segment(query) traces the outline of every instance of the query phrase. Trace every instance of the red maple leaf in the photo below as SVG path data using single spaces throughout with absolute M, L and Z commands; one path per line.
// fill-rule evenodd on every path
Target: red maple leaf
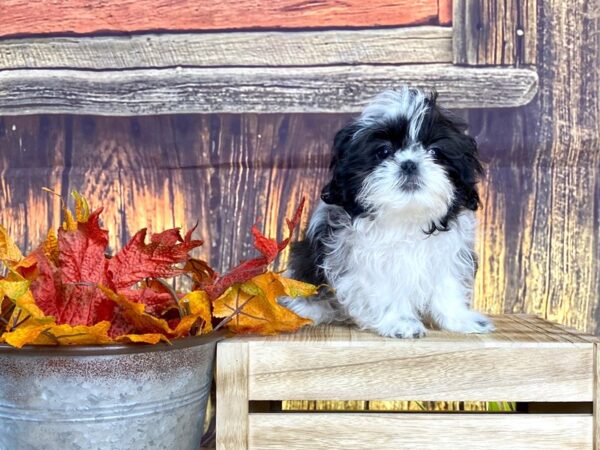
M 267 238 L 261 233 L 255 225 L 251 230 L 254 237 L 254 246 L 261 254 L 261 256 L 248 260 L 242 262 L 225 274 L 217 277 L 210 284 L 206 284 L 203 288 L 211 300 L 215 300 L 229 288 L 233 284 L 246 282 L 252 278 L 265 272 L 267 268 L 275 259 L 287 246 L 295 229 L 299 224 L 305 201 L 304 197 L 298 206 L 292 219 L 286 219 L 288 230 L 288 236 L 283 240 L 278 243 L 275 239 Z
M 173 264 L 186 262 L 189 257 L 188 252 L 204 243 L 199 240 L 192 240 L 191 236 L 196 227 L 194 227 L 182 238 L 178 228 L 168 230 L 151 236 L 150 244 L 145 243 L 147 229 L 142 229 L 136 233 L 126 246 L 108 262 L 107 271 L 112 287 L 118 290 L 128 287 L 146 278 L 168 278 L 184 273 L 182 269 L 173 267 Z
M 175 300 L 168 290 L 148 281 L 148 278 L 171 277 L 184 272 L 175 264 L 185 264 L 189 258 L 189 251 L 201 245 L 202 241 L 191 239 L 192 229 L 182 239 L 178 227 L 151 236 L 150 243 L 146 244 L 146 229 L 140 230 L 113 259 L 104 255 L 108 244 L 108 232 L 100 227 L 99 218 L 102 208 L 89 215 L 87 222 L 78 222 L 76 230 L 58 230 L 58 260 L 56 265 L 44 252 L 42 245 L 30 255 L 36 260 L 35 270 L 28 268 L 22 274 L 32 280 L 31 290 L 38 305 L 46 315 L 54 316 L 57 324 L 92 325 L 104 320 L 109 320 L 112 324 L 109 334 L 115 336 L 135 331 L 135 327 L 124 318 L 119 307 L 99 289 L 99 285 L 107 286 L 132 301 L 146 305 L 147 311 L 158 317 L 177 307 Z

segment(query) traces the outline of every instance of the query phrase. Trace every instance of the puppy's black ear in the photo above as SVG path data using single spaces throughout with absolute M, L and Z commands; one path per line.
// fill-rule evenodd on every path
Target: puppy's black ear
M 335 179 L 333 179 L 324 186 L 321 192 L 321 198 L 324 202 L 328 204 L 341 205 L 343 204 L 343 196 L 341 190 L 337 184 Z
M 338 205 L 342 206 L 345 202 L 345 196 L 339 179 L 344 167 L 344 160 L 353 137 L 357 130 L 357 126 L 353 121 L 338 131 L 334 138 L 330 167 L 332 178 L 324 187 L 321 193 L 321 198 L 325 203 Z
M 351 122 L 346 125 L 340 130 L 336 134 L 334 138 L 332 152 L 332 157 L 330 165 L 330 169 L 333 169 L 338 162 L 343 159 L 351 143 L 351 141 L 358 128 L 355 122 Z

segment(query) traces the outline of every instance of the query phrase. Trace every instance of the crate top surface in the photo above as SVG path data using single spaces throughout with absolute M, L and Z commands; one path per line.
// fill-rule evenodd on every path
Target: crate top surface
M 558 346 L 575 347 L 590 347 L 600 340 L 596 337 L 540 318 L 534 315 L 515 314 L 491 316 L 496 327 L 495 332 L 488 334 L 461 334 L 432 330 L 422 339 L 399 339 L 382 337 L 372 332 L 359 330 L 353 327 L 340 325 L 329 325 L 303 328 L 296 333 L 267 336 L 240 335 L 224 341 L 220 345 L 247 343 L 254 345 L 304 345 L 359 346 L 427 346 L 431 344 L 436 347 L 446 345 L 457 347 L 550 347 Z

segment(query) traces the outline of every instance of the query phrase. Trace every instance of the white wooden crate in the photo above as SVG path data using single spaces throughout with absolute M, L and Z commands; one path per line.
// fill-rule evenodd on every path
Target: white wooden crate
M 584 449 L 600 448 L 596 403 L 598 399 L 598 373 L 597 338 L 575 332 L 533 316 L 519 315 L 502 315 L 494 318 L 498 331 L 488 335 L 462 335 L 432 331 L 426 338 L 414 340 L 391 339 L 345 327 L 326 327 L 306 328 L 295 334 L 266 337 L 236 337 L 220 343 L 217 352 L 217 450 L 372 449 L 376 450 L 399 449 Z M 507 401 L 531 404 L 528 413 L 352 412 L 254 412 L 253 402 L 269 400 L 410 400 L 433 401 Z

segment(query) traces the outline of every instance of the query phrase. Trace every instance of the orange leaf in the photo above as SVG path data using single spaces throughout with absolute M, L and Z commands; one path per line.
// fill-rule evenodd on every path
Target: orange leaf
M 72 195 L 75 200 L 75 217 L 78 222 L 82 223 L 86 222 L 89 218 L 90 214 L 90 209 L 87 200 L 76 191 L 72 191 L 71 195 Z
M 117 304 L 121 308 L 122 314 L 133 326 L 136 331 L 141 334 L 154 333 L 164 334 L 169 335 L 172 331 L 167 322 L 163 319 L 158 318 L 146 313 L 144 304 L 133 302 L 129 300 L 124 296 L 119 294 L 104 286 L 99 285 L 99 289 L 111 300 Z
M 0 261 L 4 263 L 8 268 L 16 264 L 23 259 L 23 255 L 15 243 L 10 237 L 6 229 L 0 225 Z
M 282 287 L 285 295 L 292 297 L 307 297 L 316 295 L 318 292 L 318 287 L 314 285 L 300 281 L 288 278 L 283 277 L 278 274 L 273 273 L 272 276 Z
M 34 343 L 43 331 L 50 327 L 46 324 L 33 323 L 31 324 L 24 324 L 18 327 L 13 332 L 6 332 L 1 336 L 5 342 L 13 347 L 20 348 L 25 345 Z
M 179 302 L 183 310 L 188 311 L 188 315 L 184 316 L 173 332 L 178 337 L 186 335 L 190 332 L 191 328 L 201 320 L 202 325 L 199 334 L 205 334 L 212 331 L 212 323 L 211 304 L 207 294 L 203 291 L 193 291 L 182 297 Z
M 34 319 L 30 319 L 13 331 L 4 333 L 2 338 L 9 344 L 18 348 L 28 344 L 39 345 L 83 345 L 106 344 L 114 342 L 108 335 L 108 331 L 110 327 L 110 323 L 106 321 L 100 322 L 92 326 L 73 326 L 65 324 L 59 325 L 53 324 L 41 323 Z
M 42 251 L 51 262 L 56 265 L 58 264 L 59 254 L 58 238 L 55 229 L 50 229 L 47 235 L 46 239 L 42 244 Z
M 250 280 L 262 293 L 253 294 L 247 293 L 255 288 L 246 289 L 239 285 L 232 287 L 214 302 L 213 316 L 223 318 L 233 316 L 226 326 L 232 331 L 238 333 L 249 333 L 272 334 L 295 331 L 303 326 L 310 324 L 311 320 L 303 318 L 277 303 L 277 297 L 286 294 L 283 286 L 272 272 L 267 272 Z
M 161 341 L 171 343 L 163 334 L 157 333 L 147 333 L 145 334 L 130 334 L 119 336 L 116 340 L 117 342 L 126 343 L 139 343 L 156 344 Z

